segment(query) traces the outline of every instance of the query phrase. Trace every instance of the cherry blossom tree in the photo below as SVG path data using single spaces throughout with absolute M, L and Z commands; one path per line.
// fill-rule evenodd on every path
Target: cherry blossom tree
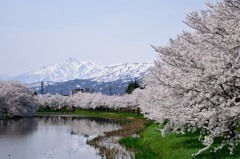
M 35 113 L 37 108 L 36 105 L 33 95 L 26 87 L 17 82 L 6 82 L 0 81 L 0 111 L 9 117 L 20 117 L 33 116 Z
M 87 109 L 94 109 L 98 107 L 103 107 L 107 108 L 114 109 L 124 108 L 133 109 L 137 108 L 138 104 L 136 98 L 137 98 L 136 95 L 127 95 L 127 94 L 122 96 L 114 95 L 112 96 L 104 95 L 100 93 L 82 93 L 81 92 L 74 94 L 75 95 L 69 97 L 68 102 L 69 105 L 76 107 Z
M 158 52 L 159 60 L 155 61 L 155 65 L 151 72 L 146 79 L 146 88 L 143 94 L 140 93 L 141 98 L 141 107 L 146 116 L 161 123 L 168 121 L 162 130 L 163 135 L 170 131 L 181 132 L 201 130 L 201 141 L 206 146 L 195 154 L 198 154 L 210 148 L 217 150 L 227 146 L 231 154 L 238 143 L 239 145 L 240 137 L 238 129 L 240 126 L 240 1 L 234 0 L 225 0 L 216 4 L 208 4 L 208 9 L 190 13 L 187 17 L 185 23 L 193 29 L 193 32 L 184 32 L 174 39 L 170 39 L 169 45 L 164 47 L 152 47 Z M 222 138 L 222 143 L 214 147 L 213 146 L 216 138 Z
M 68 97 L 60 95 L 60 94 L 53 95 L 49 94 L 43 94 L 45 95 L 41 95 L 35 96 L 35 100 L 37 101 L 38 105 L 38 109 L 45 108 L 58 109 L 62 109 L 64 107 L 68 106 L 68 102 L 67 101 Z
M 67 97 L 59 95 L 52 95 L 48 94 L 35 96 L 35 100 L 37 101 L 38 105 L 38 109 L 44 108 L 57 109 L 61 109 L 64 107 L 66 107 L 70 109 L 74 108 L 89 109 L 103 108 L 117 110 L 123 108 L 125 108 L 129 110 L 134 110 L 138 108 L 139 104 L 137 97 L 137 94 L 132 94 L 128 95 L 128 94 L 121 96 L 116 95 L 112 96 L 104 95 L 100 93 L 82 93 L 80 92 L 68 97 Z

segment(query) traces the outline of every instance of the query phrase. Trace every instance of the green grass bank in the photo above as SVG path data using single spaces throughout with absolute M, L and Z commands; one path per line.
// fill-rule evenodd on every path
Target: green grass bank
M 203 147 L 201 143 L 198 139 L 198 134 L 189 133 L 184 135 L 180 134 L 172 134 L 174 133 L 169 134 L 164 137 L 162 137 L 160 133 L 157 129 L 159 126 L 153 122 L 150 121 L 146 122 L 144 130 L 138 135 L 141 136 L 136 138 L 134 137 L 121 138 L 120 143 L 126 146 L 129 150 L 135 151 L 135 155 L 136 159 L 240 159 L 240 146 L 238 146 L 234 153 L 234 155 L 230 155 L 228 150 L 225 148 L 215 153 L 208 151 L 204 152 L 204 153 L 197 156 L 191 156 Z
M 118 112 L 109 110 L 107 111 L 86 110 L 85 109 L 67 110 L 64 109 L 56 110 L 42 109 L 37 112 L 36 116 L 47 115 L 74 115 L 82 117 L 86 117 L 107 118 L 120 118 L 118 119 L 125 118 L 142 118 L 143 120 L 143 116 L 144 115 L 135 113 L 127 112 Z

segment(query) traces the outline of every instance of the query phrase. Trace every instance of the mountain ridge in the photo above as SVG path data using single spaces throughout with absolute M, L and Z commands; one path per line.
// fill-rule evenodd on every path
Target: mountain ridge
M 104 65 L 100 63 L 94 62 L 88 60 L 79 62 L 76 58 L 70 58 L 63 62 L 43 67 L 12 77 L 8 80 L 16 80 L 20 81 L 24 83 L 32 83 L 42 81 L 60 82 L 64 82 L 75 79 L 90 80 L 100 82 L 110 82 L 115 81 L 120 79 L 122 80 L 126 79 L 127 80 L 137 78 L 142 78 L 148 71 L 153 65 L 153 62 L 135 63 L 124 63 L 109 65 Z

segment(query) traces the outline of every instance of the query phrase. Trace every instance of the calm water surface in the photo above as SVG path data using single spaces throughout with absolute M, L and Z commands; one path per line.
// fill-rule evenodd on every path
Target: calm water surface
M 105 131 L 109 131 L 114 130 L 120 128 L 120 124 L 115 121 L 104 119 L 82 118 L 66 116 L 54 116 L 50 117 L 46 117 L 28 118 L 16 120 L 0 120 L 0 159 L 45 159 L 49 158 L 54 159 L 97 159 L 101 158 L 97 150 L 86 144 L 86 141 L 103 134 Z

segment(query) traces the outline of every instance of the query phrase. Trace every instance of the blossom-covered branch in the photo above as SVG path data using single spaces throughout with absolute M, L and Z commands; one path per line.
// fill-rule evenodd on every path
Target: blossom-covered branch
M 196 31 L 194 32 L 184 32 L 175 39 L 170 39 L 169 46 L 163 47 L 153 47 L 159 53 L 159 60 L 155 62 L 155 66 L 150 75 L 145 79 L 146 89 L 142 94 L 141 107 L 147 117 L 156 120 L 161 123 L 167 120 L 168 122 L 162 130 L 163 135 L 171 130 L 178 132 L 194 131 L 201 129 L 203 145 L 207 146 L 195 154 L 198 154 L 212 147 L 215 139 L 221 137 L 223 142 L 214 148 L 216 150 L 227 145 L 232 154 L 234 147 L 240 142 L 240 132 L 237 130 L 240 126 L 240 47 L 240 2 L 235 0 L 226 0 L 216 4 L 208 4 L 209 9 L 190 13 L 187 17 L 185 23 Z

